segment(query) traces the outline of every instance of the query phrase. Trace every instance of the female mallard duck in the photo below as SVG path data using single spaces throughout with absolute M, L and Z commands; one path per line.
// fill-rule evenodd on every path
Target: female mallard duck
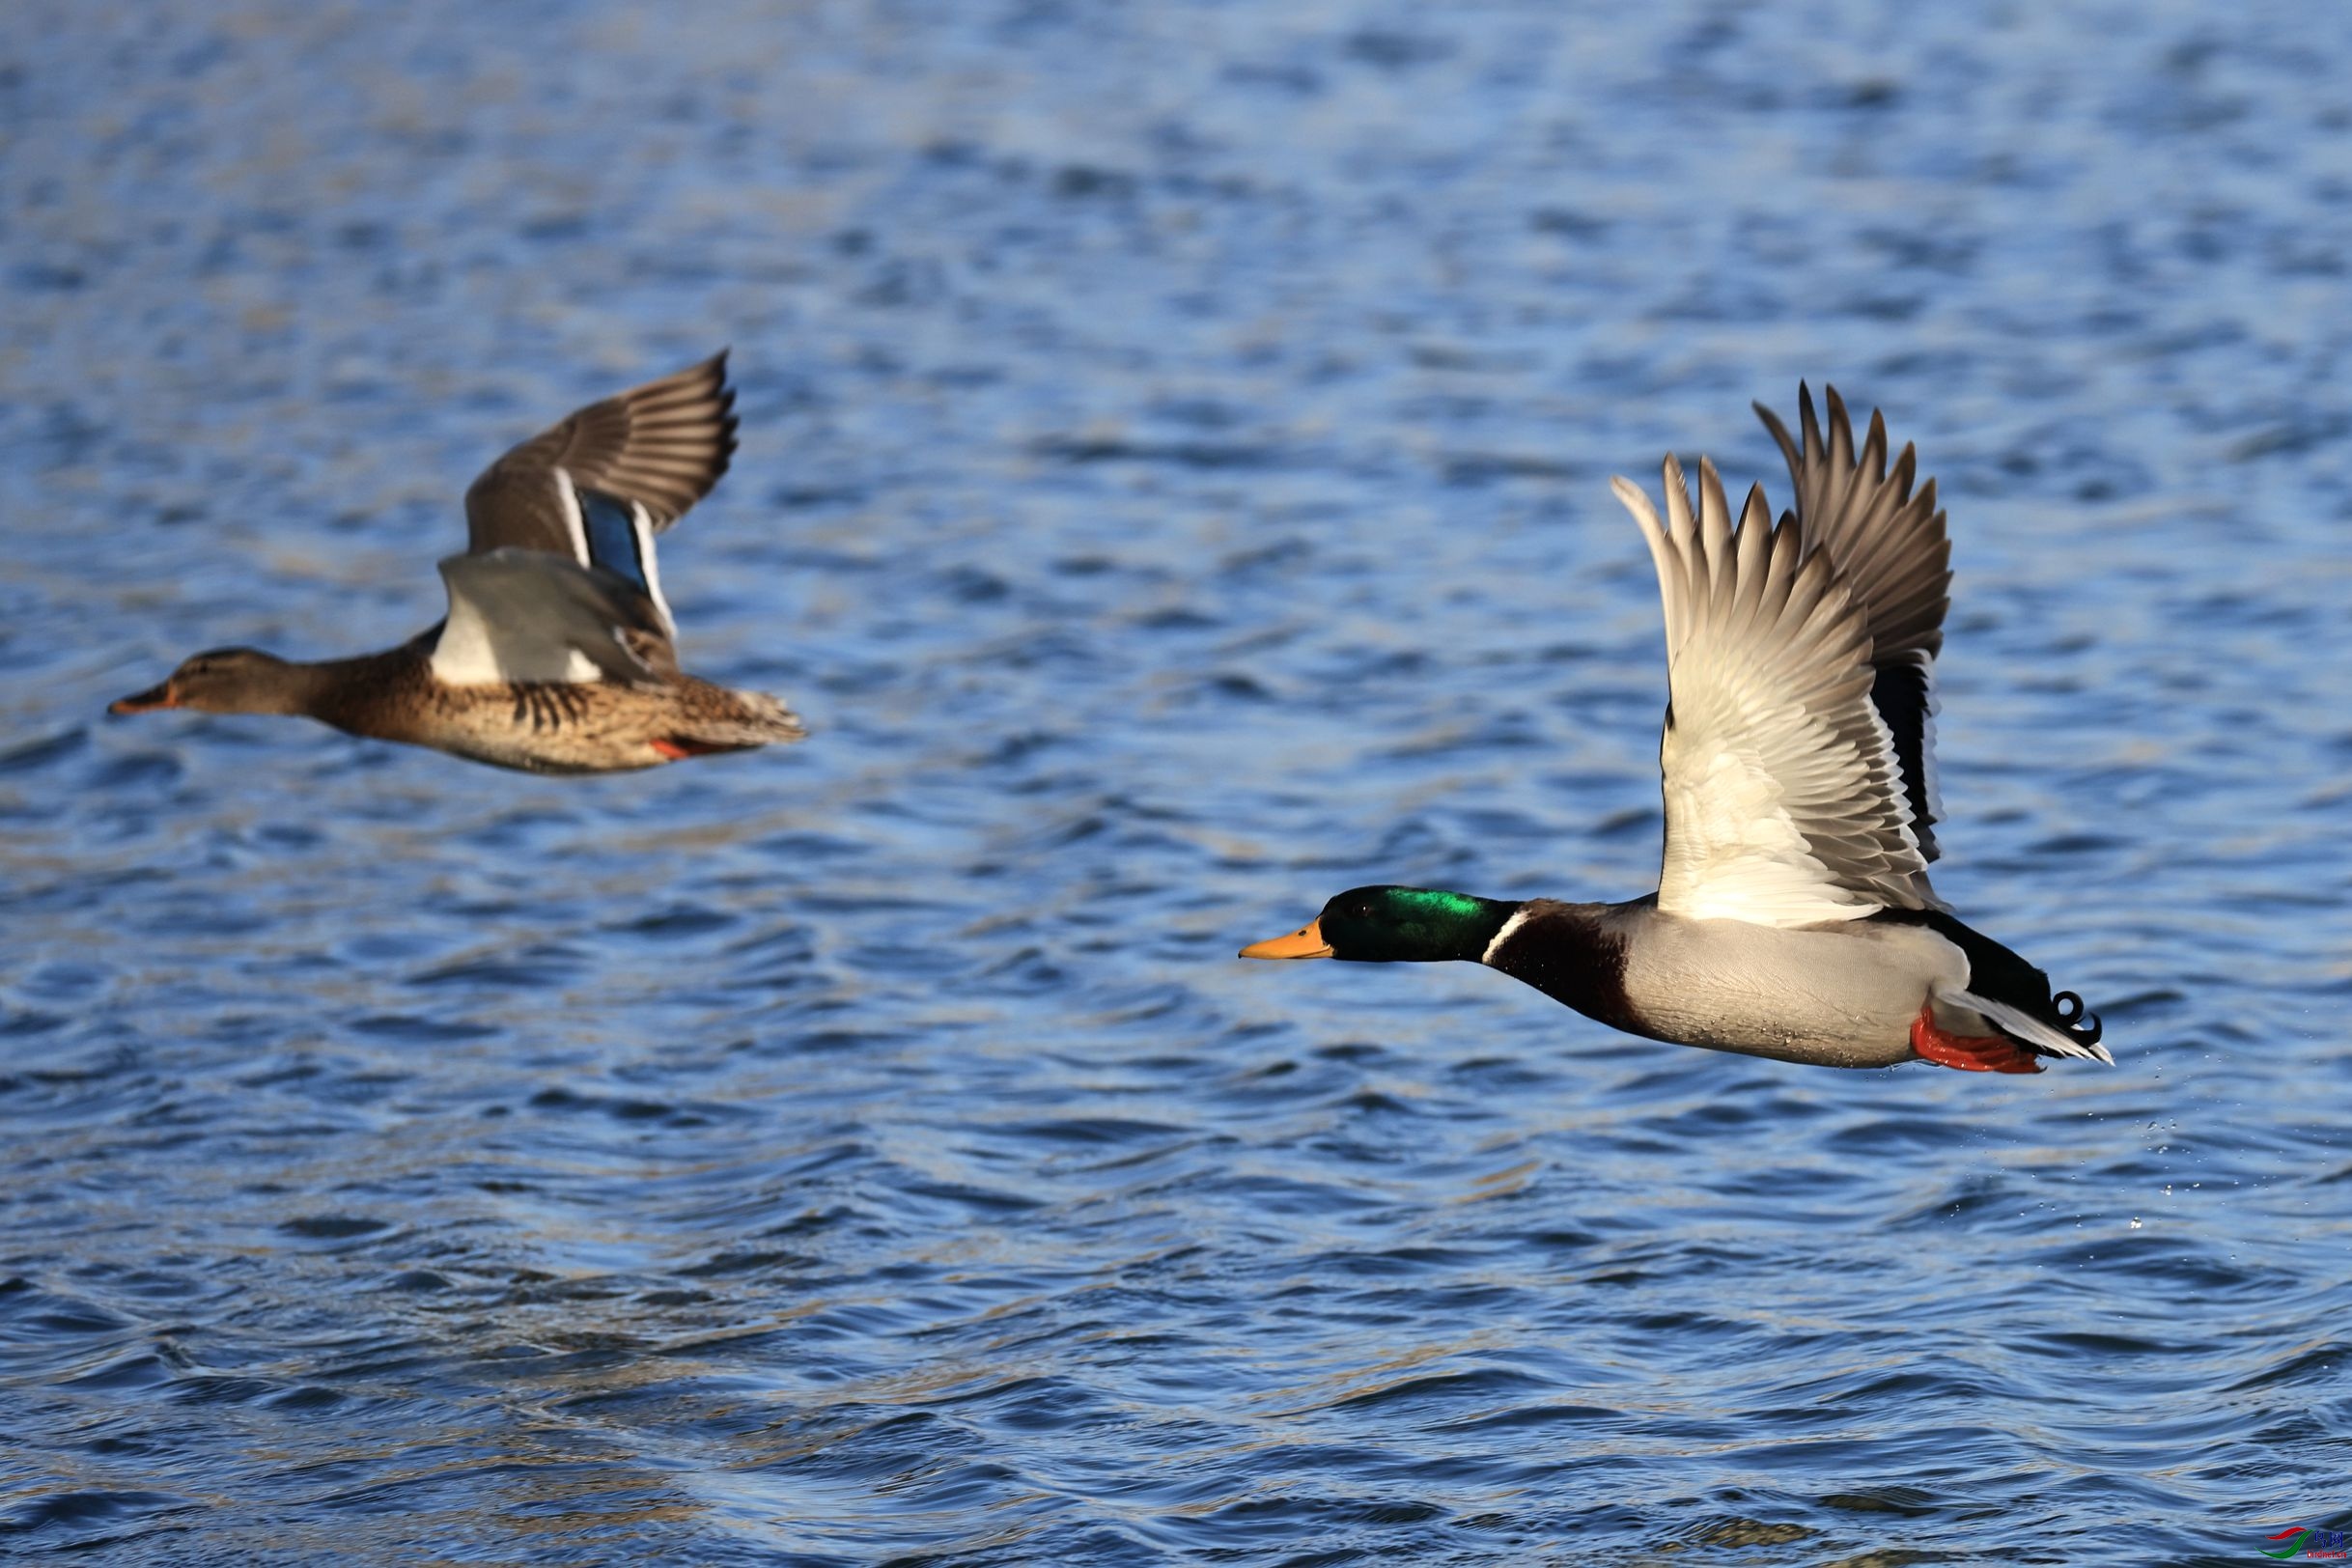
M 1806 1063 L 1860 1068 L 1921 1059 L 1967 1071 L 2035 1073 L 2042 1055 L 2112 1059 L 2077 995 L 2052 993 L 2045 973 L 1952 916 L 1928 887 L 1941 806 L 1932 753 L 1933 676 L 1947 602 L 1949 547 L 1932 479 L 1914 497 L 1915 451 L 1907 445 L 1888 475 L 1885 426 L 1876 412 L 1858 455 L 1844 405 L 1831 389 L 1826 444 L 1807 390 L 1801 388 L 1802 449 L 1771 411 L 1755 406 L 1786 456 L 1798 504 L 1773 527 L 1760 485 L 1750 490 L 1736 528 L 1716 470 L 1702 461 L 1696 513 L 1677 461 L 1665 460 L 1666 519 L 1623 478 L 1612 486 L 1644 532 L 1662 582 L 1670 685 L 1662 743 L 1666 845 L 1658 892 L 1624 903 L 1507 902 L 1414 887 L 1365 887 L 1339 895 L 1303 930 L 1245 948 L 1243 958 L 1477 962 L 1498 969 L 1612 1027 L 1659 1040 Z
M 673 619 L 660 591 L 654 541 L 712 489 L 730 463 L 737 425 L 724 354 L 582 409 L 497 459 L 467 490 L 468 552 L 439 562 L 450 607 L 442 623 L 391 650 L 347 659 L 296 663 L 246 647 L 194 655 L 159 686 L 111 704 L 116 714 L 168 709 L 307 715 L 354 735 L 416 744 L 500 767 L 557 774 L 642 770 L 695 755 L 747 749 L 804 737 L 800 720 L 772 696 L 716 686 L 679 670 Z

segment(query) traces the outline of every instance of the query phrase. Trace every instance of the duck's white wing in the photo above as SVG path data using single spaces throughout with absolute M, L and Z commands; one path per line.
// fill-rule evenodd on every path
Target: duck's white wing
M 1664 464 L 1666 516 L 1664 521 L 1638 488 L 1620 478 L 1611 485 L 1643 530 L 1658 569 L 1665 609 L 1670 697 L 1661 746 L 1666 833 L 1658 906 L 1663 912 L 1782 927 L 1863 917 L 1882 908 L 1933 908 L 1919 846 L 1909 829 L 1889 731 L 1869 699 L 1875 673 L 1865 617 L 1830 552 L 1807 548 L 1804 524 L 1793 517 L 1773 527 L 1760 486 L 1751 490 L 1736 529 L 1713 465 L 1701 464 L 1701 505 L 1694 514 L 1680 464 L 1670 456 Z
M 638 586 L 609 572 L 540 550 L 509 547 L 485 553 L 453 556 L 438 563 L 448 591 L 449 612 L 430 658 L 437 679 L 451 686 L 611 682 L 628 685 L 653 684 L 677 674 L 675 656 L 651 599 Z
M 1932 826 L 1943 815 L 1934 753 L 1935 661 L 1941 650 L 1951 577 L 1946 515 L 1938 506 L 1932 477 L 1912 494 L 1918 458 L 1908 443 L 1888 471 L 1888 436 L 1881 414 L 1873 410 L 1866 437 L 1857 450 L 1846 406 L 1834 387 L 1825 388 L 1829 414 L 1826 440 L 1807 387 L 1800 383 L 1801 442 L 1761 404 L 1752 405 L 1782 451 L 1796 492 L 1795 513 L 1812 548 L 1828 553 L 1862 607 L 1872 645 L 1872 701 L 1890 731 L 1914 832 L 1926 862 L 1940 856 Z
M 723 350 L 707 361 L 585 407 L 503 455 L 476 480 L 466 494 L 470 553 L 518 548 L 547 552 L 615 573 L 642 589 L 673 633 L 674 624 L 660 591 L 654 541 L 712 489 L 730 464 L 737 426 Z

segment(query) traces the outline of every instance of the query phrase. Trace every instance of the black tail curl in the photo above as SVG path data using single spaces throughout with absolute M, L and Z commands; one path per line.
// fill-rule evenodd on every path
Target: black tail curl
M 2067 991 L 2055 993 L 2051 1001 L 2060 1026 L 2085 1045 L 2094 1046 L 2100 1043 L 2103 1033 L 2103 1023 L 2098 1015 L 2088 1012 L 2080 994 Z

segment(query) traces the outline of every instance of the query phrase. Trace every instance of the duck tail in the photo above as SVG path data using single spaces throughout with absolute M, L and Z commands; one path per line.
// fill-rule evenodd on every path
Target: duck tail
M 2005 946 L 1974 930 L 1943 909 L 1883 910 L 1877 918 L 1926 927 L 1960 948 L 1970 967 L 1964 989 L 1937 990 L 1939 998 L 1976 1012 L 2012 1041 L 2041 1054 L 2094 1059 L 2113 1066 L 2114 1057 L 2101 1043 L 2104 1030 L 2099 1017 L 2088 1013 L 2080 994 L 2063 991 L 2053 994 L 2047 974 Z
M 808 733 L 804 721 L 779 699 L 769 694 L 738 690 L 732 693 L 744 710 L 744 715 L 736 722 L 757 732 L 764 743 L 793 742 L 805 739 Z
M 2071 992 L 2058 992 L 2052 999 L 2049 1019 L 2015 1005 L 1964 990 L 1942 994 L 1954 1004 L 1974 1010 L 2017 1043 L 2042 1053 L 2090 1059 L 2114 1066 L 2114 1055 L 2101 1044 L 2103 1026 L 2097 1016 L 2086 1012 L 2081 996 Z
M 726 688 L 723 702 L 698 708 L 668 737 L 661 748 L 680 756 L 743 750 L 804 740 L 808 732 L 802 720 L 781 701 L 765 693 Z

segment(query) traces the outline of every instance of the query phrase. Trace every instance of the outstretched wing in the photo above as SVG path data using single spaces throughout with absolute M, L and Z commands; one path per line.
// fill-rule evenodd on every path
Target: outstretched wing
M 434 675 L 449 686 L 611 682 L 626 685 L 653 685 L 678 674 L 674 652 L 650 597 L 636 585 L 602 568 L 586 566 L 548 552 L 509 546 L 485 553 L 452 556 L 438 563 L 448 591 L 449 612 L 430 659 Z
M 1869 700 L 1874 674 L 1864 614 L 1830 552 L 1807 547 L 1805 524 L 1791 516 L 1773 527 L 1760 485 L 1750 490 L 1736 530 L 1714 466 L 1701 462 L 1701 505 L 1694 516 L 1681 464 L 1669 456 L 1664 465 L 1666 517 L 1663 522 L 1640 489 L 1619 477 L 1611 486 L 1642 529 L 1657 566 L 1665 607 L 1670 697 L 1661 746 L 1666 832 L 1658 907 L 1666 913 L 1784 927 L 1862 917 L 1884 908 L 1920 909 L 1935 904 L 1899 789 L 1889 731 Z
M 1873 409 L 1866 437 L 1858 452 L 1846 407 L 1834 386 L 1825 388 L 1829 418 L 1826 441 L 1807 386 L 1800 384 L 1802 445 L 1761 403 L 1752 406 L 1782 450 L 1796 492 L 1795 513 L 1812 547 L 1828 554 L 1862 609 L 1872 647 L 1872 701 L 1891 735 L 1905 799 L 1922 856 L 1931 863 L 1940 856 L 1932 826 L 1943 815 L 1934 754 L 1935 673 L 1951 577 L 1946 515 L 1937 505 L 1935 480 L 1928 479 L 1915 497 L 1916 451 L 1908 442 L 1887 471 L 1888 439 L 1882 415 Z
M 508 547 L 546 551 L 615 573 L 639 587 L 652 602 L 666 631 L 675 628 L 660 591 L 654 538 L 674 524 L 724 473 L 737 444 L 724 350 L 707 361 L 583 408 L 503 455 L 476 480 L 466 494 L 470 553 L 481 554 Z

